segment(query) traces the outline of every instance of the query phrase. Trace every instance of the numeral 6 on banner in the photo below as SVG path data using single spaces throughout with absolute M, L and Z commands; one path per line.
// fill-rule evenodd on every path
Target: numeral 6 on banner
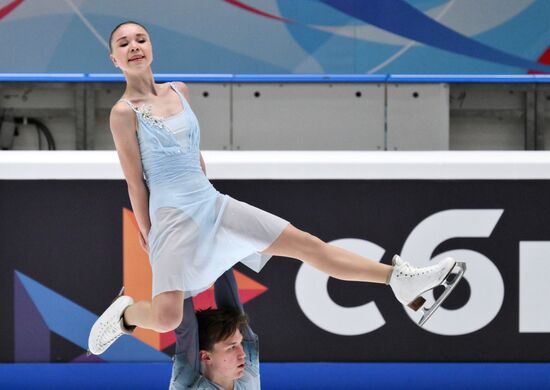
M 485 209 L 461 209 L 457 210 L 446 210 L 432 215 L 419 223 L 406 240 L 401 253 L 404 259 L 412 262 L 416 266 L 427 266 L 448 256 L 467 263 L 468 271 L 464 277 L 470 285 L 470 296 L 468 302 L 458 310 L 448 310 L 443 307 L 425 324 L 424 328 L 434 333 L 444 335 L 460 335 L 470 333 L 482 328 L 494 319 L 502 305 L 504 294 L 504 285 L 502 277 L 498 269 L 492 261 L 481 253 L 466 249 L 457 249 L 438 254 L 435 258 L 431 258 L 432 254 L 439 245 L 452 238 L 475 237 L 489 237 L 503 213 L 502 209 L 489 210 Z M 421 314 L 406 309 L 407 314 L 417 322 Z
M 453 209 L 436 213 L 423 220 L 415 227 L 406 240 L 401 253 L 402 257 L 416 266 L 427 266 L 450 255 L 459 261 L 467 262 L 468 270 L 464 277 L 470 288 L 470 295 L 468 300 L 460 309 L 450 310 L 441 307 L 436 315 L 425 324 L 424 329 L 436 334 L 445 335 L 461 335 L 474 332 L 484 327 L 493 320 L 501 308 L 504 297 L 504 285 L 502 277 L 498 269 L 492 261 L 481 253 L 466 249 L 457 249 L 441 253 L 432 258 L 432 254 L 438 246 L 449 239 L 469 237 L 489 237 L 503 213 L 503 209 Z M 352 308 L 339 306 L 329 296 L 327 290 L 328 276 L 304 263 L 300 268 L 296 281 L 296 294 L 298 303 L 305 315 L 319 327 L 332 333 L 343 335 L 358 335 L 371 332 L 386 324 L 374 302 Z M 366 240 L 352 239 L 342 239 L 331 242 L 333 244 L 378 261 L 383 257 L 384 249 Z M 421 315 L 406 308 L 407 313 L 416 323 Z M 428 299 L 427 305 L 433 303 Z

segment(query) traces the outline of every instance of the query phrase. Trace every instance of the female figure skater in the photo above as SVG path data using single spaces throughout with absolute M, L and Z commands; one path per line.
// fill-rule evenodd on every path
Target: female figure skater
M 156 84 L 151 69 L 153 58 L 151 39 L 145 27 L 135 22 L 126 22 L 117 26 L 110 35 L 111 61 L 125 76 L 126 88 L 122 98 L 113 106 L 110 116 L 110 127 L 128 187 L 129 196 L 139 227 L 142 245 L 148 249 L 153 275 L 152 301 L 135 302 L 128 296 L 120 295 L 93 325 L 89 338 L 89 352 L 100 355 L 122 334 L 131 332 L 136 326 L 166 332 L 174 329 L 182 322 L 184 298 L 195 295 L 211 286 L 217 278 L 239 261 L 258 272 L 272 255 L 299 259 L 337 279 L 389 284 L 400 302 L 417 310 L 424 302 L 421 294 L 446 282 L 447 277 L 460 263 L 448 258 L 433 266 L 416 269 L 395 255 L 393 267 L 370 260 L 328 244 L 275 216 L 216 191 L 205 175 L 205 166 L 199 148 L 199 124 L 189 104 L 188 88 L 181 82 Z M 446 284 L 448 293 L 461 277 L 455 277 L 452 285 Z M 430 314 L 440 305 L 433 304 Z

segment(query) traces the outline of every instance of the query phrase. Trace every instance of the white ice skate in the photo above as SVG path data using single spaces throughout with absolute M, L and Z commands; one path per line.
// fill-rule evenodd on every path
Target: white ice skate
M 416 268 L 404 261 L 396 254 L 392 260 L 394 269 L 390 277 L 389 283 L 397 299 L 403 304 L 416 311 L 422 307 L 426 300 L 420 295 L 440 285 L 444 286 L 445 290 L 432 306 L 428 308 L 423 308 L 424 312 L 419 322 L 422 327 L 425 323 L 434 313 L 438 309 L 461 279 L 466 269 L 466 263 L 457 262 L 451 258 L 446 258 L 437 264 L 431 266 L 420 268 Z
M 133 303 L 133 299 L 128 296 L 122 295 L 124 288 L 122 290 L 112 303 L 100 317 L 95 322 L 91 329 L 88 342 L 88 355 L 92 354 L 97 355 L 101 354 L 123 334 L 132 334 L 134 326 L 132 329 L 125 328 L 122 316 L 125 309 Z

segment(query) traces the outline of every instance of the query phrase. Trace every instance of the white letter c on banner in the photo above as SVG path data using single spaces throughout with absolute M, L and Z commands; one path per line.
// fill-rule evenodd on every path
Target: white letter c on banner
M 327 288 L 329 276 L 305 263 L 300 268 L 297 275 L 295 287 L 298 304 L 307 318 L 320 328 L 332 333 L 340 335 L 352 336 L 364 334 L 374 331 L 384 325 L 385 321 L 374 302 L 355 307 L 344 307 L 337 304 L 330 298 Z M 329 242 L 331 244 L 369 258 L 380 261 L 385 251 L 377 245 L 367 241 L 358 239 L 340 239 Z

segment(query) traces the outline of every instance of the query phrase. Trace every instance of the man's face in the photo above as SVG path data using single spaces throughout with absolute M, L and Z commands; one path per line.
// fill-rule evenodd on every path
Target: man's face
M 203 362 L 209 366 L 210 372 L 217 376 L 232 380 L 238 379 L 244 374 L 245 362 L 245 353 L 242 344 L 243 337 L 238 329 L 234 334 L 225 340 L 217 342 L 213 347 L 211 351 L 201 351 L 203 358 Z

